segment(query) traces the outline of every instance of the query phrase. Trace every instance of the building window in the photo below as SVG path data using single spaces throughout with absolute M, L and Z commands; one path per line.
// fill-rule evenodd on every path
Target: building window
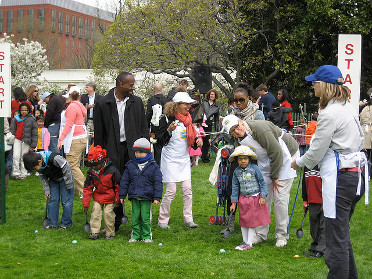
M 38 12 L 39 28 L 38 30 L 40 31 L 44 31 L 45 17 L 45 10 L 43 9 L 39 9 Z
M 79 17 L 79 30 L 78 37 L 81 38 L 83 37 L 83 18 L 81 17 Z
M 65 34 L 68 35 L 70 34 L 70 14 L 66 14 L 65 29 Z
M 34 9 L 29 9 L 28 12 L 28 31 L 31 32 L 33 31 L 34 19 Z
M 90 24 L 89 19 L 85 19 L 85 39 L 89 39 L 89 30 Z
M 13 11 L 11 10 L 10 9 L 7 13 L 7 31 L 8 33 L 12 33 L 13 29 Z
M 94 35 L 96 27 L 96 23 L 95 20 L 92 20 L 91 23 L 91 29 L 92 37 Z
M 58 20 L 58 31 L 61 35 L 63 31 L 63 12 L 61 11 L 59 11 Z
M 19 32 L 23 32 L 23 25 L 24 11 L 22 10 L 18 10 L 17 21 L 17 31 Z
M 3 33 L 3 11 L 0 11 L 0 33 Z
M 51 12 L 51 21 L 52 25 L 51 26 L 51 30 L 52 32 L 56 32 L 56 20 L 57 14 L 55 9 L 52 9 Z
M 76 35 L 76 15 L 72 15 L 72 36 L 75 37 Z

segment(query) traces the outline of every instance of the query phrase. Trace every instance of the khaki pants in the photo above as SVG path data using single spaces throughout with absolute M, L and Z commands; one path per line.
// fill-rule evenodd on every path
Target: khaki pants
M 86 125 L 88 136 L 88 141 L 89 147 L 92 143 L 91 140 L 94 134 L 94 126 L 93 119 L 88 119 Z
M 79 138 L 81 139 L 77 139 L 73 140 L 71 145 L 70 152 L 66 155 L 66 159 L 70 165 L 74 179 L 75 189 L 75 195 L 77 196 L 81 196 L 83 192 L 85 177 L 82 172 L 80 166 L 80 164 L 82 152 L 84 152 L 86 147 L 86 143 L 87 139 L 85 138 Z
M 105 223 L 106 236 L 115 236 L 115 231 L 114 227 L 115 219 L 115 214 L 113 210 L 115 206 L 115 204 L 114 203 L 110 204 L 102 204 L 102 205 L 95 201 L 94 201 L 90 222 L 91 229 L 91 233 L 94 234 L 99 233 L 101 227 L 102 215 L 102 209 L 104 212 L 104 225 Z

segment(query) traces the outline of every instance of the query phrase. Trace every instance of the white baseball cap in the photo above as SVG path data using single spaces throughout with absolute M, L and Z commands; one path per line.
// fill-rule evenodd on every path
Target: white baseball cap
M 235 126 L 239 124 L 239 118 L 237 116 L 233 115 L 227 115 L 222 121 L 222 128 L 220 132 L 220 133 L 224 133 L 229 134 L 230 130 L 233 126 Z
M 187 92 L 177 92 L 173 98 L 172 99 L 173 102 L 180 103 L 178 102 L 187 103 L 193 103 L 197 100 L 192 99 Z

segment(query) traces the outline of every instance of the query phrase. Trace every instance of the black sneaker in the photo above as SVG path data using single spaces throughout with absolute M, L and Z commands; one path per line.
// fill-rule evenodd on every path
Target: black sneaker
M 304 255 L 308 255 L 314 253 L 315 251 L 311 249 L 308 250 L 303 252 Z
M 96 240 L 99 238 L 99 234 L 98 233 L 94 233 L 90 235 L 89 238 L 89 239 Z
M 315 252 L 312 254 L 307 255 L 308 258 L 319 258 L 323 257 L 323 253 L 321 252 Z

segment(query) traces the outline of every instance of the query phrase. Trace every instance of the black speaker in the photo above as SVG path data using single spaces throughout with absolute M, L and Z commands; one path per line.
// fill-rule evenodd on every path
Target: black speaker
M 208 66 L 195 66 L 194 68 L 195 86 L 200 92 L 200 93 L 204 94 L 208 92 L 212 87 L 212 75 L 211 68 Z

